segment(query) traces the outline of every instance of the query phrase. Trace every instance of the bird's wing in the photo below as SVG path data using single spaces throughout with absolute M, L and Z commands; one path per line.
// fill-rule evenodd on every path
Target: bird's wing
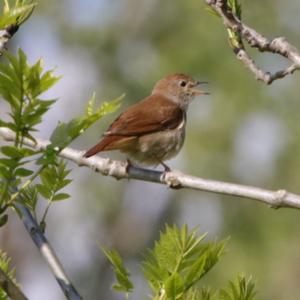
M 170 100 L 158 95 L 152 95 L 144 100 L 130 107 L 115 120 L 104 134 L 104 135 L 100 142 L 90 149 L 84 154 L 84 157 L 90 157 L 102 151 L 126 148 L 137 137 L 154 132 L 177 128 L 185 119 L 185 112 L 180 107 Z
M 130 107 L 115 120 L 104 134 L 106 136 L 139 136 L 150 133 L 169 129 L 173 129 L 179 126 L 185 117 L 185 112 L 180 107 L 170 100 L 159 95 L 152 95 L 144 100 Z

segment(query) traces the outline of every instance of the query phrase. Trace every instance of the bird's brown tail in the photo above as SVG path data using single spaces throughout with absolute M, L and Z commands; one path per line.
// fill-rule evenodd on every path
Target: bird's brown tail
M 99 152 L 106 150 L 106 147 L 116 140 L 117 137 L 113 136 L 109 137 L 105 137 L 97 144 L 91 148 L 87 151 L 86 152 L 83 156 L 86 158 L 90 157 L 98 153 Z

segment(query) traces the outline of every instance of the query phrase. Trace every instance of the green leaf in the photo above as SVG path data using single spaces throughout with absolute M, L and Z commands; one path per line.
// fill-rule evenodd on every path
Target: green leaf
M 180 275 L 176 272 L 173 274 L 166 280 L 165 287 L 166 297 L 167 295 L 168 299 L 180 299 L 184 291 L 184 283 Z
M 0 72 L 0 90 L 5 99 L 7 99 L 8 102 L 13 103 L 12 94 L 15 98 L 19 99 L 22 95 L 21 94 L 20 88 L 19 90 L 18 85 L 16 89 L 16 82 L 15 80 L 8 77 L 8 75 L 2 73 L 2 75 Z
M 143 261 L 142 266 L 143 271 L 146 278 L 151 287 L 154 291 L 159 291 L 162 287 L 163 283 L 167 280 L 170 275 L 168 271 L 159 265 L 158 261 L 156 258 L 155 252 L 152 250 L 148 250 L 148 253 L 145 260 Z
M 213 296 L 216 294 L 213 294 L 209 288 L 202 288 L 201 293 L 201 300 L 212 300 L 212 298 L 216 298 Z
M 9 170 L 5 167 L 4 166 L 0 166 L 0 178 L 10 179 L 8 178 L 10 178 L 10 174 Z
M 239 275 L 235 281 L 230 281 L 227 289 L 222 289 L 219 294 L 220 298 L 220 300 L 253 300 L 255 297 L 256 293 L 255 288 L 255 284 L 250 276 L 247 280 L 246 277 L 242 275 Z
M 46 168 L 41 172 L 40 177 L 43 184 L 47 186 L 51 187 L 55 185 L 57 180 L 56 175 L 57 175 L 55 166 L 48 166 L 50 167 Z
M 181 295 L 186 295 L 199 281 L 218 261 L 220 257 L 224 252 L 225 242 L 215 242 L 205 243 L 203 240 L 206 235 L 197 236 L 197 230 L 191 230 L 190 232 L 185 224 L 181 229 L 174 225 L 171 227 L 166 225 L 165 231 L 160 234 L 160 238 L 155 244 L 154 249 L 149 251 L 143 264 L 143 271 L 150 285 L 154 291 L 155 295 L 160 295 L 161 289 L 165 289 L 167 294 L 167 299 L 183 299 Z
M 33 171 L 28 169 L 22 168 L 18 168 L 15 172 L 15 176 L 25 177 L 29 176 L 33 174 Z
M 15 276 L 15 272 L 14 268 L 11 267 L 10 262 L 11 264 L 11 259 L 8 257 L 6 253 L 1 250 L 0 251 L 0 268 L 16 285 L 19 286 L 19 285 L 16 281 Z M 9 299 L 4 297 L 6 297 L 6 295 L 1 288 L 0 291 L 0 297 L 2 297 L 2 299 Z
M 66 186 L 70 184 L 72 181 L 71 179 L 63 179 L 65 180 L 60 180 L 57 184 L 57 190 L 61 190 L 62 189 Z
M 240 2 L 239 4 L 239 0 L 228 0 L 228 5 L 232 10 L 235 15 L 241 20 L 242 8 Z
M 28 4 L 6 10 L 6 12 L 1 16 L 0 17 L 0 28 L 4 28 L 8 26 L 13 24 L 20 25 L 25 21 L 26 21 L 32 12 L 36 4 L 37 3 L 30 3 L 32 4 Z
M 57 152 L 52 146 L 48 145 L 45 150 L 42 157 L 38 159 L 36 163 L 39 165 L 46 165 L 44 166 L 56 165 L 57 163 Z
M 28 105 L 24 107 L 22 120 L 25 125 L 28 129 L 33 131 L 35 125 L 40 123 L 42 120 L 43 115 L 47 112 L 53 103 L 55 103 L 55 100 L 50 100 L 52 101 L 46 100 L 40 100 L 36 98 L 32 98 L 32 99 Z
M 13 169 L 17 167 L 19 164 L 19 162 L 17 160 L 9 158 L 0 158 L 0 165 L 2 165 Z
M 42 75 L 41 80 L 39 85 L 39 89 L 36 90 L 37 95 L 41 94 L 48 90 L 58 82 L 61 78 L 61 76 L 54 76 L 53 74 L 53 70 L 51 70 L 46 72 L 45 72 L 43 76 Z
M 128 271 L 124 266 L 123 262 L 120 256 L 117 251 L 113 250 L 109 250 L 105 248 L 101 248 L 102 251 L 108 259 L 113 266 L 114 268 L 115 274 L 117 281 L 113 286 L 114 289 L 118 291 L 127 293 L 131 292 L 133 288 L 133 284 L 132 283 L 129 279 L 129 275 L 130 275 Z
M 67 123 L 60 122 L 55 129 L 52 134 L 50 138 L 52 148 L 57 148 L 61 150 L 67 146 L 82 133 L 94 123 L 104 116 L 115 111 L 120 105 L 120 101 L 122 100 L 123 96 L 120 97 L 108 103 L 104 102 L 100 107 L 93 112 L 92 110 L 94 99 L 94 95 L 88 103 L 85 115 L 78 117 L 73 119 Z
M 27 79 L 27 88 L 30 93 L 31 97 L 35 98 L 49 89 L 54 85 L 60 80 L 61 76 L 54 76 L 54 71 L 50 70 L 42 74 L 43 72 L 43 64 L 44 64 L 42 59 L 40 59 L 28 70 Z
M 24 148 L 19 148 L 19 150 L 23 157 L 29 157 L 37 154 L 37 151 L 32 149 L 23 147 Z
M 15 84 L 15 88 L 17 87 L 18 89 L 21 85 L 21 82 L 20 77 L 16 73 L 14 69 L 13 69 L 11 64 L 8 64 L 0 63 L 0 70 L 1 78 L 6 78 L 11 81 L 11 82 Z M 7 52 L 4 56 L 8 58 L 9 54 Z M 11 88 L 8 90 L 12 90 Z
M 38 200 L 38 190 L 37 186 L 33 185 L 29 185 L 28 187 L 20 191 L 17 201 L 18 202 L 23 204 L 31 210 L 31 212 L 35 214 L 36 205 Z
M 218 17 L 220 17 L 220 16 L 212 7 L 208 6 L 205 8 L 211 15 Z
M 56 194 L 52 199 L 52 201 L 57 201 L 64 200 L 70 198 L 70 195 L 66 193 L 58 193 L 60 194 Z
M 53 70 L 44 72 L 43 67 L 42 60 L 38 60 L 32 67 L 28 62 L 25 54 L 20 48 L 16 57 L 8 52 L 4 54 L 9 64 L 0 64 L 0 93 L 5 101 L 7 101 L 10 106 L 10 115 L 13 122 L 8 122 L 6 125 L 15 132 L 18 138 L 17 145 L 26 137 L 34 141 L 34 139 L 30 133 L 36 131 L 35 126 L 42 122 L 42 118 L 56 100 L 43 100 L 39 98 L 40 94 L 44 92 L 59 80 L 59 77 L 53 76 Z
M 64 200 L 70 197 L 68 193 L 60 193 L 58 192 L 73 180 L 67 179 L 67 177 L 71 171 L 67 169 L 66 164 L 63 160 L 59 160 L 56 164 L 45 166 L 43 168 L 39 175 L 42 183 L 37 185 L 37 190 L 44 198 L 48 199 L 48 205 L 46 209 L 42 219 L 42 223 L 44 223 L 47 214 L 49 210 L 50 205 L 49 204 L 55 201 L 59 201 Z
M 23 157 L 23 155 L 21 151 L 16 147 L 12 146 L 4 146 L 0 148 L 2 153 L 6 156 L 9 157 L 19 159 Z
M 52 194 L 51 189 L 49 189 L 46 185 L 38 184 L 36 185 L 37 189 L 37 190 L 44 198 L 49 199 L 51 198 Z
M 95 99 L 96 95 L 94 92 L 93 94 L 89 101 L 88 102 L 86 109 L 86 116 L 92 116 L 94 112 L 95 103 Z
M 205 254 L 203 255 L 202 255 L 192 263 L 193 264 L 189 266 L 185 279 L 185 281 L 189 283 L 190 286 L 194 284 L 194 282 L 198 281 L 206 272 L 206 268 L 205 270 L 206 265 L 207 255 Z
M 56 147 L 60 150 L 67 146 L 69 144 L 74 140 L 81 130 L 82 128 L 82 119 L 80 118 L 76 118 L 67 123 L 60 122 L 55 129 L 52 134 L 50 138 L 50 140 L 52 143 L 51 147 L 56 148 Z

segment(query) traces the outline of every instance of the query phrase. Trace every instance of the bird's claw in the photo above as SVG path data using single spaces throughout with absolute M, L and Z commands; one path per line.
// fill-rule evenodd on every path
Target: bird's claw
M 165 183 L 166 183 L 167 186 L 174 189 L 180 189 L 181 187 L 181 183 L 179 177 L 181 174 L 181 172 L 177 171 L 173 171 L 169 170 L 168 172 L 167 170 L 162 174 L 161 179 L 161 181 Z

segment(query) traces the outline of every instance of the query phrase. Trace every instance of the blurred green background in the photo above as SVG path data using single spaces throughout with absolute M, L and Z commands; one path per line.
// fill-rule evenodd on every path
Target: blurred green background
M 57 73 L 64 76 L 48 96 L 61 98 L 46 117 L 38 136 L 47 139 L 59 120 L 66 120 L 81 113 L 94 89 L 99 100 L 109 100 L 126 93 L 121 110 L 149 94 L 155 82 L 167 74 L 175 72 L 186 73 L 200 80 L 209 81 L 210 96 L 197 99 L 190 107 L 185 145 L 179 156 L 168 163 L 171 167 L 196 176 L 274 189 L 284 188 L 300 194 L 300 124 L 299 73 L 275 82 L 270 87 L 258 82 L 235 57 L 228 45 L 226 34 L 220 19 L 211 15 L 206 9 L 205 1 L 195 0 L 85 0 L 53 0 L 40 2 L 32 17 L 20 30 L 9 46 L 12 52 L 21 46 L 32 62 L 43 56 L 47 68 L 57 66 Z M 146 247 L 151 247 L 165 223 L 187 224 L 192 227 L 199 225 L 201 231 L 209 231 L 209 238 L 231 237 L 227 253 L 206 279 L 205 284 L 215 288 L 223 286 L 239 272 L 255 276 L 259 292 L 256 299 L 291 300 L 299 299 L 300 257 L 300 220 L 298 211 L 289 209 L 274 210 L 254 201 L 188 190 L 172 191 L 163 186 L 135 181 L 117 181 L 70 164 L 74 181 L 69 190 L 73 199 L 53 205 L 48 217 L 47 234 L 75 285 L 86 299 L 124 299 L 109 289 L 113 281 L 112 271 L 99 249 L 99 245 L 116 248 L 126 260 L 126 264 L 131 270 L 136 289 L 131 299 L 147 299 L 150 291 L 141 278 L 141 271 L 138 264 Z M 8 225 L 0 233 L 0 247 L 12 256 L 19 280 L 29 298 L 35 300 L 65 299 L 17 217 L 11 215 Z M 268 37 L 283 35 L 300 49 L 300 3 L 295 0 L 243 0 L 243 20 Z M 95 143 L 116 115 L 107 117 L 90 129 L 71 146 L 83 150 Z M 260 66 L 272 72 L 288 63 L 275 55 L 262 54 L 249 50 Z M 104 156 L 120 159 L 125 157 L 117 153 L 105 153 Z M 0 114 L 7 112 L 0 102 Z

